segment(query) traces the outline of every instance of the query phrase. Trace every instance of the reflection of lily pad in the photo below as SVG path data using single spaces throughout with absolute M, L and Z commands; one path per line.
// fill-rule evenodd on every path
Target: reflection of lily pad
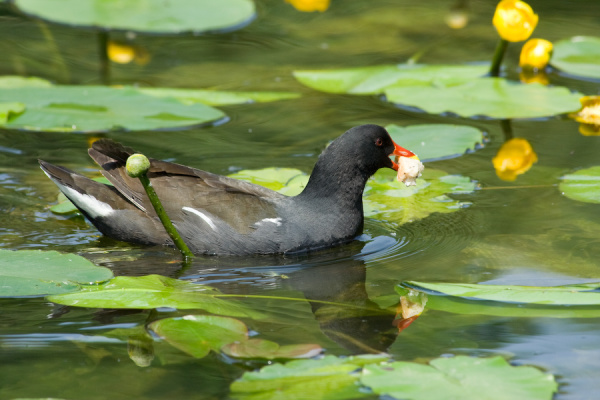
M 567 197 L 573 200 L 590 203 L 600 203 L 600 166 L 596 166 L 584 169 L 583 169 L 567 175 L 563 177 L 561 182 L 559 185 L 559 190 Z
M 475 150 L 478 145 L 483 145 L 483 136 L 481 131 L 473 127 L 462 125 L 438 124 L 424 124 L 402 127 L 395 125 L 388 125 L 386 128 L 395 142 L 417 154 L 422 161 L 426 161 L 450 158 L 459 156 L 470 150 Z
M 180 318 L 168 318 L 159 320 L 152 322 L 149 326 L 155 333 L 175 347 L 197 358 L 205 357 L 211 350 L 215 351 L 219 351 L 222 346 L 229 343 L 246 340 L 248 332 L 246 325 L 242 322 L 236 319 L 217 316 L 199 315 L 188 315 Z
M 23 250 L 18 251 L 0 250 L 0 297 L 11 296 L 25 296 L 54 294 L 70 292 L 78 290 L 80 284 L 92 284 L 106 281 L 113 276 L 109 269 L 97 266 L 86 259 L 74 254 L 61 254 L 55 251 Z
M 256 359 L 258 358 L 271 360 L 278 359 L 310 358 L 320 354 L 322 349 L 319 345 L 313 344 L 306 344 L 284 345 L 282 346 L 277 343 L 263 339 L 254 338 L 247 340 L 241 340 L 235 343 L 231 342 L 223 347 L 222 351 L 229 356 L 237 358 L 245 358 Z
M 262 314 L 234 300 L 225 300 L 218 297 L 223 294 L 212 287 L 179 280 L 156 275 L 148 275 L 139 277 L 129 277 L 123 276 L 117 277 L 102 285 L 86 288 L 79 292 L 48 297 L 50 301 L 60 304 L 73 306 L 93 308 L 140 309 L 150 309 L 164 307 L 170 307 L 180 309 L 202 309 L 212 313 L 230 316 L 262 318 Z
M 571 285 L 543 287 L 506 285 L 469 284 L 451 283 L 428 283 L 412 281 L 402 283 L 409 287 L 435 294 L 442 294 L 464 298 L 514 303 L 531 304 L 562 305 L 600 305 L 600 282 Z
M 104 29 L 122 30 L 168 34 L 186 32 L 228 31 L 240 28 L 248 24 L 255 17 L 255 4 L 250 0 L 179 0 L 175 1 L 153 0 L 15 0 L 14 4 L 24 13 L 54 22 L 71 25 L 96 27 Z
M 431 114 L 437 114 L 451 112 L 463 117 L 485 116 L 495 118 L 536 118 L 562 114 L 578 110 L 580 106 L 579 99 L 582 95 L 578 93 L 573 93 L 565 87 L 549 87 L 539 84 L 523 84 L 513 83 L 501 78 L 478 78 L 455 84 L 417 84 L 389 87 L 385 90 L 386 99 L 393 103 L 419 108 Z
M 569 74 L 589 78 L 600 79 L 600 37 L 592 37 L 578 36 L 566 40 L 562 40 L 555 43 L 551 63 L 555 67 Z
M 387 101 L 404 106 L 415 107 L 433 114 L 449 112 L 465 117 L 484 116 L 495 118 L 535 118 L 556 115 L 578 110 L 581 94 L 572 93 L 565 87 L 549 87 L 534 84 L 524 85 L 510 82 L 503 78 L 481 78 L 487 71 L 485 66 L 442 65 L 438 66 L 415 65 L 384 66 L 322 71 L 297 71 L 293 74 L 301 83 L 318 90 L 332 93 L 367 94 L 385 94 Z
M 553 394 L 557 389 L 557 384 L 552 375 L 544 373 L 535 368 L 527 366 L 514 367 L 501 357 L 481 358 L 459 356 L 450 358 L 440 358 L 433 360 L 427 365 L 408 362 L 396 362 L 388 364 L 366 366 L 362 374 L 361 383 L 371 388 L 375 393 L 401 399 L 417 400 L 442 399 L 478 400 L 484 397 L 491 400 L 534 399 L 551 399 Z

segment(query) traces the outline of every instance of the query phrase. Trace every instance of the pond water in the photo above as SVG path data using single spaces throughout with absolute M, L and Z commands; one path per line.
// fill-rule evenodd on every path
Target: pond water
M 437 116 L 396 107 L 375 96 L 328 95 L 304 87 L 291 76 L 294 69 L 338 68 L 403 62 L 424 49 L 421 63 L 458 63 L 490 60 L 498 38 L 490 22 L 496 1 L 463 1 L 469 20 L 463 29 L 451 30 L 444 21 L 454 2 L 434 0 L 423 2 L 374 0 L 334 1 L 325 13 L 301 13 L 282 0 L 257 0 L 257 17 L 249 26 L 235 32 L 197 36 L 138 36 L 134 41 L 151 55 L 148 64 L 111 64 L 111 83 L 161 87 L 212 88 L 227 90 L 278 90 L 302 93 L 300 99 L 220 107 L 230 119 L 216 126 L 175 131 L 110 133 L 92 135 L 0 130 L 0 248 L 53 250 L 76 253 L 120 275 L 137 276 L 156 274 L 207 284 L 231 294 L 297 297 L 351 304 L 324 316 L 317 303 L 254 299 L 247 304 L 270 315 L 268 322 L 244 320 L 260 336 L 282 344 L 317 343 L 329 354 L 344 355 L 386 351 L 396 360 L 421 361 L 447 355 L 504 355 L 514 365 L 533 365 L 555 375 L 560 385 L 556 399 L 590 399 L 600 392 L 600 338 L 598 319 L 469 315 L 429 309 L 401 334 L 394 326 L 394 286 L 403 281 L 489 283 L 543 286 L 600 280 L 600 210 L 597 205 L 572 201 L 561 194 L 557 184 L 561 176 L 578 169 L 599 164 L 600 138 L 580 135 L 577 122 L 562 117 L 511 121 L 512 136 L 528 139 L 539 160 L 513 183 L 498 179 L 491 161 L 506 138 L 500 121 Z M 290 167 L 309 172 L 325 145 L 350 127 L 365 123 L 408 125 L 427 123 L 452 123 L 473 126 L 486 133 L 485 147 L 457 158 L 426 163 L 426 167 L 464 176 L 477 182 L 478 189 L 469 194 L 449 195 L 466 206 L 451 213 L 438 213 L 404 224 L 368 218 L 364 235 L 349 245 L 297 257 L 197 258 L 185 269 L 175 250 L 129 245 L 103 237 L 81 217 L 63 217 L 48 211 L 57 198 L 57 188 L 37 167 L 40 158 L 95 177 L 97 168 L 86 152 L 92 140 L 99 137 L 112 138 L 149 155 L 221 174 L 268 167 Z M 146 311 L 103 310 L 59 306 L 39 297 L 0 299 L 0 398 L 90 399 L 228 398 L 230 383 L 251 367 L 214 354 L 197 360 L 157 340 L 154 344 L 154 359 L 149 367 L 138 367 L 129 356 L 127 341 L 103 335 L 116 328 L 132 328 L 177 312 L 170 310 Z M 38 22 L 11 14 L 5 6 L 0 17 L 0 75 L 39 76 L 58 83 L 100 84 L 95 32 Z M 534 36 L 554 41 L 577 35 L 597 35 L 600 22 L 600 2 L 545 0 L 529 1 L 541 18 Z M 599 94 L 600 83 L 575 80 L 552 72 L 549 81 L 589 94 Z M 507 56 L 509 75 L 514 76 L 520 45 L 511 45 Z M 360 315 L 356 310 L 365 305 L 382 310 L 374 316 Z

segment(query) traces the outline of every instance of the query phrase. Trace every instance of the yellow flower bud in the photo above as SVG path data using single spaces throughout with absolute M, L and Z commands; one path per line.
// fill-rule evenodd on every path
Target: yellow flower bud
M 551 42 L 543 39 L 531 39 L 526 42 L 521 51 L 519 64 L 521 68 L 542 69 L 546 67 L 550 60 L 552 54 L 553 46 Z
M 538 15 L 534 13 L 531 7 L 525 2 L 517 0 L 502 0 L 497 6 L 493 19 L 493 23 L 502 39 L 512 42 L 516 42 L 525 40 L 529 38 L 534 30 L 538 22 Z
M 504 143 L 499 150 L 496 156 L 492 161 L 498 177 L 503 180 L 508 181 L 512 181 L 516 180 L 517 176 L 528 171 L 531 167 L 538 159 L 530 144 L 527 140 L 520 138 L 513 138 Z
M 107 49 L 108 58 L 113 62 L 121 64 L 125 64 L 129 63 L 134 60 L 135 56 L 135 48 L 129 45 L 115 41 L 109 39 Z
M 304 12 L 309 12 L 318 11 L 323 12 L 328 9 L 330 4 L 330 0 L 285 0 L 286 2 L 291 4 L 296 10 Z

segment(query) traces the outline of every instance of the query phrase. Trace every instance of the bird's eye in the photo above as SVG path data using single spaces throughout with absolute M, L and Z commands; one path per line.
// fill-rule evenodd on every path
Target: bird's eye
M 383 139 L 381 138 L 377 138 L 375 142 L 375 145 L 379 147 L 381 147 L 383 144 Z

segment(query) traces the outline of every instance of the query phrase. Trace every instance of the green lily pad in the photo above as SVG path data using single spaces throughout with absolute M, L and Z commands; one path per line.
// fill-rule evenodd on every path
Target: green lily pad
M 71 292 L 78 290 L 81 284 L 95 284 L 106 281 L 114 276 L 108 268 L 98 267 L 83 257 L 73 254 L 62 254 L 55 251 L 27 250 L 14 251 L 8 250 L 0 250 L 0 297 L 23 296 L 36 296 Z
M 574 93 L 564 87 L 549 87 L 539 84 L 521 84 L 508 81 L 502 78 L 478 78 L 458 83 L 412 84 L 385 88 L 386 99 L 390 102 L 406 106 L 416 107 L 432 114 L 437 114 L 449 112 L 464 117 L 484 116 L 501 119 L 526 118 L 538 118 L 562 114 L 579 110 L 581 93 Z
M 152 322 L 149 326 L 157 335 L 178 349 L 197 358 L 204 358 L 211 350 L 218 351 L 226 344 L 238 341 L 246 341 L 248 333 L 246 325 L 242 322 L 236 319 L 217 316 L 199 315 L 188 315 L 180 318 L 166 318 Z
M 535 368 L 527 366 L 512 367 L 503 357 L 479 358 L 458 356 L 451 358 L 438 358 L 425 365 L 408 362 L 395 362 L 388 364 L 365 366 L 361 378 L 361 383 L 369 387 L 377 394 L 390 396 L 399 399 L 422 400 L 443 399 L 478 400 L 484 397 L 491 400 L 536 399 L 551 399 L 557 388 L 557 384 L 552 375 L 544 373 Z
M 345 399 L 355 399 L 369 396 L 369 394 L 360 391 L 357 383 L 358 375 L 352 373 L 360 368 L 360 364 L 355 364 L 349 359 L 342 359 L 330 355 L 318 360 L 297 360 L 282 364 L 275 364 L 267 366 L 256 372 L 247 372 L 239 379 L 233 382 L 231 386 L 231 397 L 235 399 L 255 400 L 280 399 L 306 399 L 308 393 L 310 398 L 315 399 L 340 400 Z
M 4 102 L 0 104 L 0 124 L 6 124 L 12 116 L 13 118 L 21 114 L 25 111 L 25 104 L 18 102 Z
M 237 342 L 231 342 L 222 347 L 222 351 L 229 356 L 237 358 L 264 359 L 288 359 L 311 358 L 320 354 L 323 350 L 319 345 L 313 344 L 279 345 L 278 343 L 267 340 L 256 338 L 245 340 L 241 340 Z
M 583 306 L 600 304 L 600 282 L 548 287 L 542 287 L 507 285 L 468 284 L 452 283 L 431 283 L 408 281 L 401 284 L 412 288 L 434 294 L 440 294 L 464 298 L 502 302 L 528 304 Z
M 117 130 L 145 130 L 186 127 L 214 122 L 225 117 L 224 113 L 214 108 L 201 104 L 185 105 L 172 98 L 158 98 L 145 95 L 133 89 L 127 88 L 122 89 L 96 86 L 52 86 L 50 87 L 21 87 L 0 89 L 0 102 L 20 102 L 26 105 L 25 112 L 0 125 L 5 128 L 39 131 L 90 132 Z
M 456 211 L 469 205 L 471 203 L 452 199 L 446 194 L 463 194 L 472 193 L 476 188 L 476 183 L 465 177 L 458 175 L 448 175 L 442 171 L 429 168 L 425 168 L 422 178 L 417 179 L 416 186 L 407 187 L 397 182 L 395 172 L 386 170 L 380 170 L 369 181 L 365 189 L 364 208 L 365 216 L 381 220 L 402 224 L 424 218 L 435 212 L 448 213 Z
M 568 39 L 559 41 L 554 44 L 553 54 L 551 60 L 551 65 L 569 74 L 589 78 L 600 79 L 600 37 L 579 36 Z
M 228 31 L 241 28 L 251 22 L 255 15 L 255 6 L 251 0 L 181 0 L 170 2 L 162 0 L 15 0 L 14 5 L 23 13 L 58 23 L 79 26 L 87 26 L 105 29 L 171 34 L 186 32 L 200 33 L 201 32 Z
M 34 77 L 26 77 L 7 75 L 9 76 L 0 76 L 0 89 L 9 88 L 35 87 L 51 87 L 52 83 L 49 81 L 42 78 Z
M 482 76 L 488 72 L 490 66 L 484 65 L 418 65 L 401 64 L 397 65 L 388 65 L 331 70 L 293 71 L 294 77 L 303 84 L 317 90 L 330 93 L 344 93 L 362 95 L 382 94 L 386 88 L 397 85 L 430 84 L 440 82 L 461 82 L 465 80 Z
M 246 181 L 257 184 L 290 196 L 299 194 L 304 188 L 308 182 L 309 176 L 301 170 L 289 168 L 265 168 L 257 170 L 242 170 L 229 175 L 229 177 Z
M 600 165 L 580 170 L 562 177 L 559 186 L 559 191 L 567 197 L 573 200 L 590 203 L 600 203 Z
M 385 94 L 387 101 L 404 106 L 415 107 L 429 113 L 436 114 L 449 112 L 464 117 L 484 116 L 501 119 L 512 118 L 534 118 L 551 116 L 576 111 L 580 108 L 580 93 L 572 93 L 565 87 L 548 87 L 538 84 L 518 84 L 502 78 L 486 78 L 482 77 L 487 71 L 487 66 L 479 65 L 439 65 L 435 66 L 402 64 L 397 66 L 389 65 L 325 71 L 295 71 L 294 76 L 305 85 L 318 90 L 331 93 L 343 93 L 364 95 Z
M 482 132 L 478 129 L 470 126 L 445 124 L 426 124 L 401 127 L 393 124 L 385 127 L 388 131 L 395 142 L 417 154 L 423 162 L 457 157 L 469 151 L 473 151 L 483 145 L 484 140 Z
M 293 99 L 300 97 L 300 93 L 286 92 L 238 92 L 211 90 L 189 89 L 154 88 L 139 88 L 138 91 L 146 95 L 163 98 L 175 98 L 185 104 L 192 104 L 199 103 L 212 106 L 216 106 L 262 102 L 270 102 L 282 100 Z
M 65 305 L 92 308 L 139 309 L 150 309 L 164 307 L 183 309 L 201 309 L 216 314 L 238 317 L 263 318 L 262 313 L 254 310 L 237 301 L 220 299 L 227 296 L 212 287 L 179 280 L 157 275 L 148 275 L 139 277 L 133 277 L 119 276 L 102 285 L 84 288 L 81 292 L 51 296 L 47 298 L 52 302 Z

